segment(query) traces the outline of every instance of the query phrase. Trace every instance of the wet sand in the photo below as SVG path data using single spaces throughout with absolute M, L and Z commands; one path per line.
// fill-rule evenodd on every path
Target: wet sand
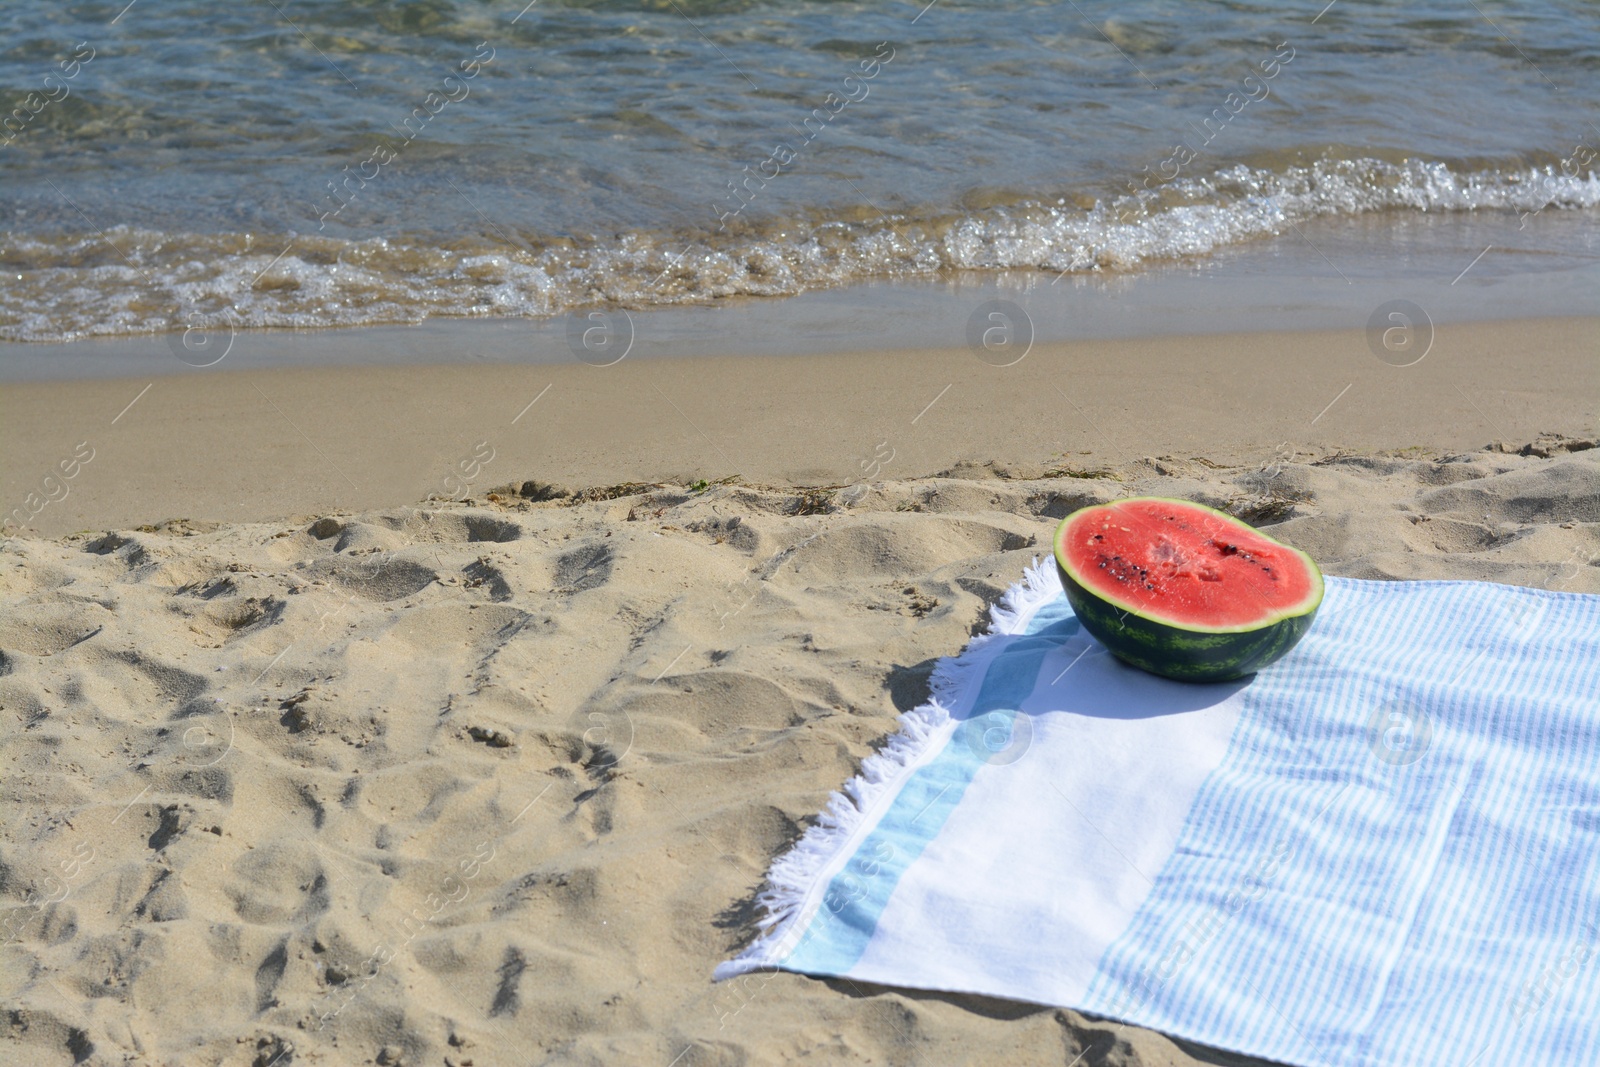
M 685 484 L 737 476 L 757 485 L 833 485 L 978 468 L 1027 477 L 1060 466 L 1087 468 L 1165 454 L 1254 463 L 1335 449 L 1472 448 L 1494 441 L 1528 441 L 1542 432 L 1592 436 L 1600 403 L 1600 319 L 1548 319 L 1440 326 L 1421 362 L 1399 367 L 1378 359 L 1362 331 L 1233 334 L 1038 345 L 1013 366 L 990 366 L 966 349 L 797 356 L 778 359 L 625 359 L 616 365 L 359 367 L 265 371 L 196 370 L 176 376 L 10 384 L 0 390 L 0 420 L 9 432 L 0 495 L 7 524 L 47 535 L 181 518 L 245 522 L 339 508 L 361 509 L 411 503 L 430 495 L 459 496 L 529 479 L 578 486 L 675 479 Z M 62 463 L 93 451 L 72 478 L 46 484 Z

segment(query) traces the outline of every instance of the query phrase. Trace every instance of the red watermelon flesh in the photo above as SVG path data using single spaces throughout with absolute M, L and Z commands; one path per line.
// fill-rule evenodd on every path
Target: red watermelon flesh
M 1202 682 L 1236 679 L 1266 667 L 1287 653 L 1309 629 L 1324 592 L 1321 574 L 1310 557 L 1221 512 L 1190 502 L 1160 498 L 1135 498 L 1078 510 L 1062 521 L 1055 538 L 1055 556 L 1064 591 L 1081 624 L 1120 660 L 1168 678 Z
M 1062 533 L 1061 546 L 1075 564 L 1075 575 L 1088 590 L 1133 608 L 1142 614 L 1192 629 L 1226 629 L 1260 625 L 1266 617 L 1298 609 L 1312 596 L 1320 597 L 1322 583 L 1300 553 L 1271 539 L 1229 516 L 1187 502 L 1142 498 L 1082 510 Z

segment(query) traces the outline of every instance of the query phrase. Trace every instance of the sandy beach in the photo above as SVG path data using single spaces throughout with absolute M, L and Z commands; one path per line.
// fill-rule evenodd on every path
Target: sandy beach
M 140 382 L 41 383 L 6 388 L 8 501 L 76 453 L 69 489 L 0 549 L 0 687 L 6 760 L 3 877 L 9 1056 L 31 1064 L 1017 1064 L 1176 1064 L 1249 1062 L 1050 1008 L 785 975 L 713 985 L 710 970 L 754 936 L 764 872 L 916 702 L 935 659 L 957 653 L 1071 509 L 1132 494 L 1184 497 L 1228 509 L 1312 554 L 1329 574 L 1378 579 L 1461 578 L 1600 593 L 1600 452 L 1594 451 L 1594 322 L 1570 320 L 1441 329 L 1427 361 L 1401 369 L 1374 360 L 1358 335 L 1267 335 L 1059 347 L 998 370 L 963 352 L 550 368 L 481 367 L 191 375 Z
M 1564 318 L 1438 325 L 1421 360 L 1401 367 L 1378 358 L 1363 331 L 1233 333 L 1038 345 L 1010 365 L 993 366 L 965 348 L 755 358 L 629 359 L 602 368 L 567 359 L 558 365 L 446 364 L 447 349 L 434 366 L 353 366 L 273 371 L 193 370 L 168 360 L 179 373 L 132 379 L 20 382 L 0 388 L 0 419 L 10 430 L 0 488 L 4 528 L 53 535 L 166 520 L 248 521 L 310 512 L 407 504 L 432 496 L 461 498 L 532 480 L 576 488 L 634 482 L 740 479 L 750 484 L 827 486 L 959 471 L 1030 478 L 1054 469 L 1091 470 L 1162 454 L 1257 466 L 1337 450 L 1470 449 L 1495 441 L 1525 443 L 1544 433 L 1592 437 L 1600 390 L 1600 318 Z M 59 479 L 63 461 L 76 473 Z

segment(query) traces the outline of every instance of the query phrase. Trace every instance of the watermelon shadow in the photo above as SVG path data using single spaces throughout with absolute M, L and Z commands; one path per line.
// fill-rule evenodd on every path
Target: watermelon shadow
M 1162 677 L 1121 661 L 1086 633 L 1063 644 L 1049 659 L 1060 659 L 1062 672 L 1058 678 L 1047 661 L 1044 668 L 1055 681 L 1027 698 L 1023 708 L 1033 714 L 1072 714 L 1101 719 L 1134 720 L 1189 714 L 1213 708 L 1233 698 L 1254 680 L 1254 674 L 1226 681 L 1204 682 L 1179 681 Z
M 930 678 L 940 658 L 928 658 L 912 666 L 892 665 L 885 680 L 885 686 L 891 701 L 897 712 L 904 714 L 928 702 L 931 696 Z
M 1132 720 L 1170 716 L 1200 711 L 1226 702 L 1249 683 L 1255 675 L 1219 682 L 1178 681 L 1155 675 L 1117 659 L 1099 641 L 1080 629 L 1077 619 L 1066 618 L 1037 633 L 997 636 L 993 640 L 998 650 L 988 666 L 971 709 L 959 717 L 966 719 L 1023 711 L 1031 715 L 1066 713 L 1098 718 Z

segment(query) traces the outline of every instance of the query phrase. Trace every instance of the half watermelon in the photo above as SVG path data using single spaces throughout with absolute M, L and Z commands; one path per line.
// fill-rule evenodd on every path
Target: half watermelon
M 1081 624 L 1120 660 L 1158 675 L 1187 681 L 1219 681 L 1239 678 L 1267 666 L 1291 649 L 1309 628 L 1324 593 L 1322 574 L 1307 554 L 1276 541 L 1224 512 L 1186 501 L 1145 497 L 1083 508 L 1064 518 L 1057 531 L 1053 551 L 1066 595 Z

